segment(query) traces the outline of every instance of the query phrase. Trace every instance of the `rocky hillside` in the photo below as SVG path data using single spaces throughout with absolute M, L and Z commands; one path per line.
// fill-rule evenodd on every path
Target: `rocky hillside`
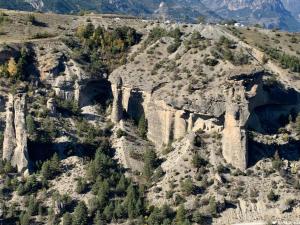
M 244 0 L 240 1 L 218 0 L 209 1 L 205 0 L 168 0 L 164 1 L 150 0 L 136 1 L 138 0 L 115 0 L 111 1 L 105 0 L 90 1 L 60 0 L 14 0 L 8 1 L 4 0 L 0 0 L 0 7 L 10 9 L 48 11 L 60 13 L 77 13 L 83 10 L 87 10 L 105 13 L 114 13 L 129 14 L 137 16 L 161 18 L 181 21 L 196 22 L 198 17 L 205 17 L 208 22 L 217 22 L 229 20 L 234 20 L 246 24 L 259 24 L 263 25 L 267 28 L 280 28 L 285 30 L 296 31 L 300 31 L 299 12 L 300 3 L 296 0 Z
M 0 221 L 6 224 L 48 224 L 81 225 L 96 224 L 127 225 L 131 224 L 164 225 L 214 224 L 221 225 L 261 221 L 265 224 L 295 223 L 300 215 L 300 151 L 300 78 L 300 38 L 298 34 L 250 27 L 238 28 L 229 25 L 181 24 L 168 24 L 119 16 L 94 14 L 82 16 L 2 11 L 0 17 L 0 140 L 1 145 L 0 178 Z

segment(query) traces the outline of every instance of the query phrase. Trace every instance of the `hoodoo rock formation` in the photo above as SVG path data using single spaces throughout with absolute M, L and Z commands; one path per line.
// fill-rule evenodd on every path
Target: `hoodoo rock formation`
M 23 172 L 28 169 L 29 160 L 28 156 L 27 141 L 26 119 L 26 94 L 21 93 L 14 95 L 10 94 L 6 106 L 6 118 L 3 147 L 3 159 L 9 161 L 12 165 L 17 167 L 18 172 Z

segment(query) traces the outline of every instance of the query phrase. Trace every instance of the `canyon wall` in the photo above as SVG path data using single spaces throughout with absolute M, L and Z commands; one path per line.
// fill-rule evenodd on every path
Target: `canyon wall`
M 193 131 L 195 132 L 200 129 L 209 132 L 220 132 L 222 129 L 222 125 L 217 124 L 214 119 L 204 119 L 204 116 L 195 112 L 191 112 L 184 110 L 175 108 L 165 103 L 164 101 L 155 99 L 150 92 L 146 92 L 135 88 L 126 87 L 120 82 L 113 82 L 112 85 L 113 98 L 114 96 L 111 118 L 113 122 L 119 122 L 123 117 L 123 110 L 127 113 L 129 117 L 138 120 L 142 114 L 144 114 L 148 125 L 148 131 L 147 136 L 149 140 L 153 142 L 159 150 L 162 146 L 168 144 L 174 140 L 182 138 L 189 132 Z
M 194 132 L 202 130 L 208 133 L 215 132 L 222 133 L 222 153 L 226 161 L 235 167 L 244 170 L 248 167 L 249 148 L 248 143 L 248 133 L 249 127 L 255 127 L 257 132 L 265 132 L 260 129 L 265 119 L 259 113 L 257 109 L 271 107 L 274 105 L 281 108 L 278 114 L 283 112 L 288 115 L 291 108 L 299 108 L 299 94 L 291 88 L 286 88 L 279 84 L 265 85 L 263 79 L 269 75 L 262 71 L 245 74 L 243 73 L 230 76 L 227 81 L 228 83 L 223 92 L 224 98 L 223 109 L 224 107 L 224 117 L 217 118 L 217 116 L 204 114 L 200 112 L 187 110 L 174 107 L 161 100 L 157 99 L 151 92 L 142 90 L 124 85 L 120 77 L 117 81 L 112 81 L 113 103 L 111 118 L 113 122 L 118 122 L 124 118 L 123 111 L 127 113 L 127 116 L 137 121 L 143 113 L 148 123 L 147 138 L 154 143 L 158 150 L 174 140 L 182 138 L 190 132 Z M 273 108 L 269 110 L 274 112 Z

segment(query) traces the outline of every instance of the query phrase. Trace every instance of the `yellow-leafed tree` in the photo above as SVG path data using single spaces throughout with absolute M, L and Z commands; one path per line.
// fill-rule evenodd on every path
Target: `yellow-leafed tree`
M 17 73 L 17 64 L 14 58 L 12 57 L 11 57 L 8 63 L 8 69 L 7 69 L 9 73 L 11 76 L 15 76 Z

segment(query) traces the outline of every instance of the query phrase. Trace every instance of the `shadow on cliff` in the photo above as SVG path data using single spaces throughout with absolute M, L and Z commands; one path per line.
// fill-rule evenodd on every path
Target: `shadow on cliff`
M 287 125 L 295 121 L 297 116 L 300 111 L 299 99 L 300 93 L 292 88 L 285 88 L 283 84 L 275 80 L 267 80 L 263 86 L 263 96 L 260 96 L 259 101 L 265 102 L 252 109 L 249 119 L 246 126 L 247 130 L 264 135 L 275 135 L 281 133 L 281 131 L 286 130 Z M 300 160 L 300 141 L 290 139 L 288 143 L 284 144 L 266 144 L 255 142 L 250 136 L 248 146 L 248 165 L 252 166 L 262 159 L 273 157 L 277 150 L 282 158 L 289 160 Z
M 29 157 L 32 167 L 31 165 L 30 171 L 33 172 L 41 168 L 43 162 L 50 159 L 56 152 L 62 160 L 72 156 L 77 156 L 83 159 L 90 160 L 94 158 L 96 151 L 100 151 L 104 153 L 112 159 L 115 155 L 116 150 L 112 147 L 108 140 L 104 138 L 103 140 L 96 140 L 90 143 L 82 143 L 77 140 L 73 140 L 69 142 L 62 142 L 58 143 L 31 141 L 29 139 L 28 146 Z M 105 134 L 108 135 L 110 134 Z
M 111 87 L 111 83 L 106 79 L 101 79 L 99 80 L 93 80 L 88 82 L 81 91 L 79 101 L 79 105 L 80 107 L 84 107 L 89 105 L 100 104 L 101 107 L 104 111 L 108 106 L 108 105 L 112 103 L 113 96 Z
M 144 112 L 145 114 L 143 105 L 144 99 L 144 98 L 142 93 L 138 91 L 134 91 L 130 93 L 130 97 L 128 101 L 128 111 L 126 112 L 128 117 L 131 119 L 133 119 L 136 123 L 137 125 Z
M 33 166 L 32 170 L 35 170 L 40 167 L 40 164 L 45 161 L 48 160 L 56 153 L 60 156 L 61 160 L 71 156 L 77 156 L 79 157 L 91 159 L 94 155 L 97 149 L 94 144 L 78 143 L 67 142 L 53 143 L 49 143 L 37 142 L 29 141 L 28 143 L 29 155 L 30 160 L 33 164 Z M 111 154 L 114 154 L 114 151 L 111 151 Z
M 270 158 L 274 157 L 275 153 L 278 152 L 280 157 L 280 158 L 285 159 L 291 161 L 296 161 L 300 160 L 300 141 L 298 140 L 292 140 L 287 143 L 282 145 L 274 144 L 269 145 L 261 143 L 256 142 L 252 140 L 249 140 L 249 148 L 248 159 L 248 163 L 250 167 L 255 165 L 257 162 L 266 158 Z
M 283 85 L 278 82 L 274 81 L 271 83 L 267 83 L 263 85 L 263 90 L 264 95 L 259 97 L 262 99 L 267 99 L 265 103 L 256 107 L 252 110 L 251 114 L 247 123 L 247 128 L 254 131 L 258 132 L 262 134 L 266 134 L 270 135 L 277 134 L 279 129 L 283 128 L 291 122 L 295 120 L 299 111 L 299 98 L 300 94 L 296 90 L 291 88 L 285 89 Z

